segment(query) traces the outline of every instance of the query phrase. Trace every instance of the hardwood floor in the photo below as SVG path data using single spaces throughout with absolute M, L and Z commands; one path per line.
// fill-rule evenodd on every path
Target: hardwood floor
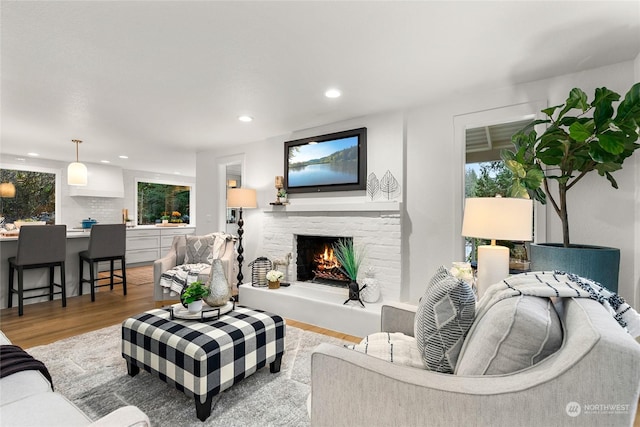
M 85 295 L 67 298 L 67 307 L 63 309 L 60 300 L 24 305 L 24 316 L 19 316 L 17 307 L 0 310 L 0 328 L 14 344 L 26 348 L 50 343 L 65 338 L 120 323 L 130 316 L 163 305 L 153 300 L 153 279 L 151 266 L 127 268 L 127 296 L 123 295 L 121 284 L 116 286 L 112 292 L 106 288 L 99 288 L 95 302 L 91 302 L 90 295 Z M 360 342 L 360 338 L 328 330 L 292 320 L 287 320 L 287 324 L 296 327 L 354 342 Z M 84 292 L 89 292 L 86 284 Z

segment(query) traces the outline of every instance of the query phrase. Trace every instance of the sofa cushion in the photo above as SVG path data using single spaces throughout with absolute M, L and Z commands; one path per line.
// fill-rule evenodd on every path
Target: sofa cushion
M 452 276 L 445 267 L 441 265 L 430 281 L 416 311 L 414 326 L 414 333 L 418 349 L 421 355 L 425 367 L 429 370 L 445 373 L 453 373 L 461 349 L 466 335 L 473 322 L 475 313 L 475 294 L 469 284 Z
M 424 368 L 421 355 L 418 350 L 415 338 L 398 332 L 394 333 L 384 332 L 379 332 L 367 336 L 358 344 L 346 345 L 346 347 L 371 356 L 394 363 L 419 368 Z
M 186 247 L 184 263 L 189 264 L 203 263 L 212 264 L 213 260 L 213 246 L 215 237 L 211 235 L 205 235 L 203 236 L 186 236 Z
M 44 393 L 34 394 L 30 396 L 5 405 L 0 408 L 3 426 L 46 426 L 50 427 L 59 426 L 69 427 L 80 426 L 89 426 L 92 421 L 83 412 L 70 401 L 60 394 L 53 392 L 42 392 Z
M 512 373 L 533 365 L 558 350 L 562 343 L 562 329 L 560 319 L 550 299 L 532 296 L 517 296 L 497 302 L 480 318 L 474 324 L 467 337 L 457 365 L 455 373 L 459 375 L 495 375 Z

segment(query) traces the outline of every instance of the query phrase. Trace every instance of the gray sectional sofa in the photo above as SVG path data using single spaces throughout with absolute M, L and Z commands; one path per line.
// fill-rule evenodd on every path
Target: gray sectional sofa
M 560 348 L 542 360 L 516 372 L 488 375 L 446 374 L 389 362 L 348 348 L 327 344 L 319 345 L 312 354 L 310 410 L 312 426 L 404 426 L 598 426 L 633 426 L 640 395 L 640 344 L 626 332 L 599 302 L 585 298 L 566 298 L 558 315 L 563 328 Z M 382 332 L 400 332 L 413 336 L 416 307 L 405 305 L 382 307 Z M 460 356 L 472 359 L 480 357 L 480 350 Z M 476 333 L 484 333 L 477 328 L 467 338 Z M 497 325 L 485 324 L 489 330 Z

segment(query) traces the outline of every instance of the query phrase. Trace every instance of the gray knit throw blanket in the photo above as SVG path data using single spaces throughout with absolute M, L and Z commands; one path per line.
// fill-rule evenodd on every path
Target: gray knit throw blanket
M 640 336 L 640 314 L 628 304 L 617 294 L 608 290 L 597 282 L 576 275 L 558 271 L 551 272 L 537 271 L 511 276 L 489 287 L 478 303 L 476 310 L 476 318 L 481 317 L 492 305 L 501 300 L 514 296 L 525 295 L 554 298 L 559 297 L 589 298 L 600 302 L 612 315 L 623 328 L 635 338 Z

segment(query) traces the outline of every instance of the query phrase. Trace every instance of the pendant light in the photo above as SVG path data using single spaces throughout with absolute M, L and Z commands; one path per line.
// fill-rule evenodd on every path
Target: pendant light
M 16 193 L 16 189 L 14 184 L 10 182 L 3 182 L 5 183 L 0 183 L 0 197 L 5 198 L 14 198 Z
M 79 144 L 83 142 L 75 139 L 71 141 L 76 144 L 76 161 L 69 164 L 67 171 L 68 185 L 85 186 L 87 185 L 87 167 L 83 164 L 79 162 L 78 158 Z

